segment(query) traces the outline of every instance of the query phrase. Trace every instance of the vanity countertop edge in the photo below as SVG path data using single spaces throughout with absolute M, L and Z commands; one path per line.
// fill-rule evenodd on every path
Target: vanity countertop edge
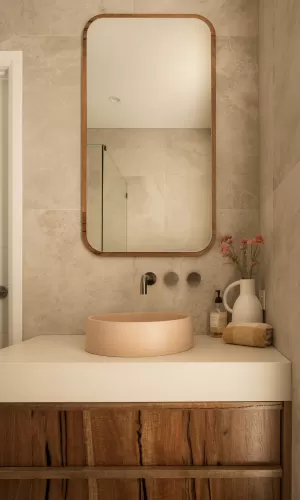
M 179 354 L 148 358 L 108 358 L 87 353 L 84 349 L 84 335 L 42 335 L 0 350 L 0 403 L 101 403 L 192 402 L 291 401 L 291 362 L 273 347 L 263 349 L 229 345 L 220 340 L 203 335 L 195 336 L 195 346 L 190 350 Z

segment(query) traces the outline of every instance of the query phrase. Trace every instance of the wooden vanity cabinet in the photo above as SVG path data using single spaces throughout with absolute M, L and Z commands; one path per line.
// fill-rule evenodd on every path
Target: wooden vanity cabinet
M 230 403 L 114 404 L 0 404 L 0 499 L 11 500 L 279 500 L 290 500 L 290 403 Z

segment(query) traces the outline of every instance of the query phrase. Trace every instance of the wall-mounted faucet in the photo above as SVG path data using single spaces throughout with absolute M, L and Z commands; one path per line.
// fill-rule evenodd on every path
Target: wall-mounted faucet
M 151 286 L 155 284 L 157 279 L 155 274 L 152 272 L 148 272 L 143 275 L 142 275 L 140 283 L 140 294 L 143 295 L 147 295 L 147 290 L 148 286 Z

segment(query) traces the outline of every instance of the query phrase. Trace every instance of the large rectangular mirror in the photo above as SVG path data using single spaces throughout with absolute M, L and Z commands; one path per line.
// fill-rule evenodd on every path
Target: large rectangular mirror
M 194 15 L 100 15 L 93 18 L 84 29 L 83 42 L 82 102 L 82 225 L 84 241 L 90 250 L 101 255 L 199 255 L 211 247 L 215 234 L 215 37 L 213 26 L 207 19 Z

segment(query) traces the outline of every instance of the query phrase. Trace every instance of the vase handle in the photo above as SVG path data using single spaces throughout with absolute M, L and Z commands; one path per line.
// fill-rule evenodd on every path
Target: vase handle
M 234 287 L 240 285 L 240 280 L 239 280 L 232 283 L 225 289 L 223 297 L 223 301 L 225 309 L 232 314 L 233 313 L 233 309 L 229 307 L 227 300 L 227 296 L 229 291 Z

